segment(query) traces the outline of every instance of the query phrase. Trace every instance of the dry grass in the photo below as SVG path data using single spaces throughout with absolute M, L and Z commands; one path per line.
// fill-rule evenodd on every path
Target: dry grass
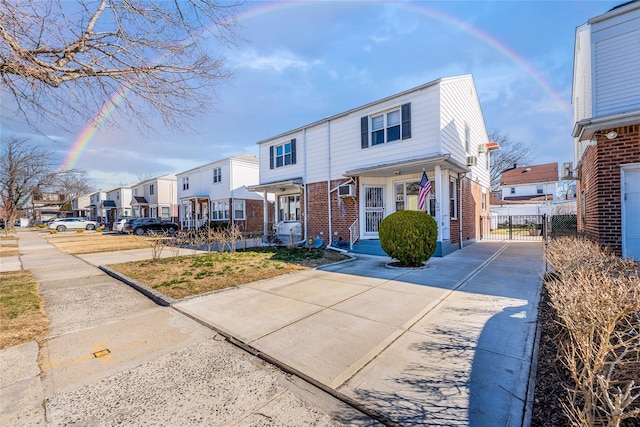
M 177 299 L 261 280 L 310 268 L 320 265 L 339 261 L 347 257 L 333 251 L 315 250 L 311 251 L 279 248 L 265 248 L 236 252 L 211 253 L 203 255 L 168 258 L 111 265 L 109 267 L 170 297 Z
M 79 233 L 65 232 L 66 233 L 48 234 L 41 235 L 62 252 L 76 255 L 81 254 L 116 251 L 123 250 L 149 248 L 148 242 L 149 238 L 139 236 L 92 232 Z
M 17 243 L 6 243 L 8 244 L 4 244 L 0 245 L 0 258 L 2 257 L 19 256 L 20 254 Z
M 23 271 L 18 272 L 0 273 L 0 350 L 5 348 L 41 338 L 46 332 L 49 321 L 44 310 L 44 303 L 38 292 L 39 287 L 30 272 Z

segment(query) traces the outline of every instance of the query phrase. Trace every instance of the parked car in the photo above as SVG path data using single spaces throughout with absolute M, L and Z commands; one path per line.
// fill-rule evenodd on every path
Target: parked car
M 5 220 L 1 218 L 0 219 L 0 230 L 4 229 L 5 227 Z
M 83 218 L 75 217 L 70 217 L 66 218 L 58 218 L 48 223 L 47 227 L 50 229 L 54 229 L 60 232 L 62 232 L 68 229 L 78 229 L 95 230 L 99 226 L 99 222 L 88 220 Z
M 142 235 L 150 231 L 159 232 L 165 232 L 169 234 L 175 233 L 180 228 L 177 224 L 172 222 L 163 220 L 159 218 L 138 218 L 131 221 L 131 223 L 127 222 L 124 227 L 125 232 L 132 233 L 138 235 Z
M 113 222 L 112 231 L 114 231 L 120 233 L 125 233 L 124 228 L 126 222 L 130 219 L 126 218 L 122 218 L 124 219 L 119 219 Z

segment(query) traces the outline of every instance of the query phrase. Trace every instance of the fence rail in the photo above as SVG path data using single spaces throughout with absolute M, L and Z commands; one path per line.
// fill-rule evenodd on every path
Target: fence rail
M 511 215 L 507 216 L 484 216 L 480 218 L 480 238 L 487 240 L 523 240 L 540 241 L 547 237 L 547 219 L 546 215 Z

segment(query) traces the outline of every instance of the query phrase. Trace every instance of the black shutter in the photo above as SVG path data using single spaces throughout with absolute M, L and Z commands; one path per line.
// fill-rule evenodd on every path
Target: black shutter
M 369 119 L 368 116 L 366 116 L 361 118 L 361 148 L 363 149 L 368 148 L 369 144 L 368 127 L 368 123 Z
M 274 169 L 274 146 L 270 146 L 269 150 L 270 158 L 270 169 Z
M 292 139 L 291 142 L 291 164 L 296 164 L 296 139 Z
M 411 138 L 411 103 L 401 105 L 402 136 L 402 140 L 406 139 Z

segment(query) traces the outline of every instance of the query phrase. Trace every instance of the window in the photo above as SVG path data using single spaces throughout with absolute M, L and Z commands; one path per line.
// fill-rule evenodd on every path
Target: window
M 510 194 L 514 194 L 516 193 L 515 188 L 516 187 L 511 187 L 510 190 Z
M 543 194 L 544 194 L 544 190 L 543 185 L 537 185 L 536 188 L 536 193 L 540 195 Z
M 415 182 L 395 183 L 396 211 L 407 210 L 418 210 L 418 197 L 420 186 L 419 180 Z M 435 182 L 431 182 L 432 189 L 428 196 L 426 204 L 426 212 L 435 217 Z
M 150 195 L 154 195 L 154 185 L 152 184 L 150 184 L 149 189 L 149 193 Z
M 234 220 L 244 220 L 245 218 L 245 200 L 239 199 L 234 199 L 233 203 L 234 209 Z
M 138 196 L 138 189 L 136 189 L 138 188 L 134 189 L 134 196 Z
M 189 177 L 184 177 L 183 176 L 182 181 L 183 190 L 188 190 L 189 188 Z
M 370 146 L 378 145 L 395 141 L 411 138 L 411 103 L 402 104 L 400 108 L 390 111 L 372 116 L 366 116 L 361 118 L 361 148 L 367 148 Z
M 465 145 L 465 149 L 467 153 L 470 153 L 471 143 L 470 129 L 468 125 L 465 125 L 464 131 Z
M 482 190 L 481 203 L 481 207 L 482 211 L 485 211 L 486 209 L 486 200 L 487 194 L 485 189 Z
M 450 217 L 453 219 L 457 218 L 457 180 L 454 178 L 450 178 L 449 188 L 450 206 Z
M 285 195 L 279 196 L 278 201 L 278 221 L 300 221 L 300 194 L 291 194 L 289 195 Z
M 296 164 L 296 139 L 292 139 L 291 141 L 283 144 L 272 146 L 270 148 L 270 169 Z
M 486 169 L 489 170 L 490 170 L 490 155 L 488 151 L 485 153 L 486 161 Z
M 170 218 L 170 208 L 168 207 L 161 207 L 161 218 L 166 219 Z
M 214 168 L 213 171 L 213 183 L 218 183 L 222 181 L 221 170 L 221 168 Z
M 212 202 L 212 220 L 229 220 L 229 204 L 228 200 L 222 200 L 220 201 L 216 201 Z

